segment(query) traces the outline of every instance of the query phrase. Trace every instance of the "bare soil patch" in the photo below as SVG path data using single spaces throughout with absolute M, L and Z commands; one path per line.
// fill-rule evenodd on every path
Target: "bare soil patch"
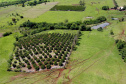
M 3 37 L 3 35 L 4 34 L 0 33 L 0 37 Z

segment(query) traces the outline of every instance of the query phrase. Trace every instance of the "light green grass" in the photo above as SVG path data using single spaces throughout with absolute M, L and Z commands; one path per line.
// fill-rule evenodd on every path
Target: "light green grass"
M 0 38 L 0 74 L 1 72 L 0 77 L 0 83 L 3 83 L 9 80 L 11 76 L 15 75 L 17 73 L 11 72 L 7 72 L 7 69 L 8 65 L 7 60 L 8 60 L 10 55 L 12 54 L 14 46 L 13 44 L 15 41 L 14 35 L 10 35 L 10 36 Z
M 114 39 L 106 35 L 108 32 L 107 33 L 105 29 L 105 32 L 101 32 L 93 31 L 91 33 L 87 32 L 81 32 L 84 34 L 79 38 L 81 38 L 79 42 L 81 43 L 79 44 L 81 45 L 77 46 L 77 50 L 73 52 L 72 53 L 71 57 L 70 57 L 72 69 L 70 73 L 69 74 L 67 73 L 66 75 L 69 75 L 69 78 L 73 78 L 71 84 L 73 83 L 76 84 L 125 84 L 126 75 L 125 74 L 126 64 L 122 61 L 121 56 L 120 56 L 114 41 Z M 83 60 L 88 59 L 86 58 L 90 58 L 90 59 L 83 62 L 79 64 L 75 65 L 73 64 L 76 63 L 75 64 L 82 61 Z M 62 84 L 63 80 L 63 77 L 61 77 L 61 78 L 58 82 L 58 84 Z M 76 61 L 78 61 L 77 62 L 73 62 Z M 66 71 L 63 72 L 66 73 Z
M 16 1 L 18 0 L 0 0 L 0 2 L 9 2 Z
M 108 0 L 104 1 L 100 1 L 100 5 L 98 2 L 99 1 L 95 1 L 98 3 L 91 5 L 91 1 L 86 1 L 86 7 L 85 11 L 81 12 L 73 11 L 49 11 L 46 13 L 45 13 L 42 15 L 36 18 L 31 20 L 31 21 L 36 22 L 44 22 L 42 21 L 47 22 L 53 23 L 58 22 L 63 22 L 67 19 L 69 22 L 82 21 L 87 20 L 91 20 L 89 19 L 87 19 L 85 18 L 89 16 L 94 17 L 92 19 L 95 19 L 100 16 L 104 16 L 107 17 L 108 21 L 111 21 L 111 17 L 116 17 L 120 18 L 125 15 L 123 14 L 126 12 L 121 12 L 116 10 L 108 11 L 106 11 L 102 10 L 102 6 L 104 6 L 104 4 L 105 4 L 111 7 L 114 7 L 113 1 L 112 0 L 110 1 L 111 0 Z
M 116 0 L 116 1 L 119 6 L 123 6 L 126 5 L 126 1 L 124 0 Z

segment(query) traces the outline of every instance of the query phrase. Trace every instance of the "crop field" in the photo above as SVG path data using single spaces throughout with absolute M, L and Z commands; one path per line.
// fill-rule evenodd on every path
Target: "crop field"
M 102 10 L 102 6 L 109 6 L 109 8 L 113 8 L 115 6 L 113 0 L 84 0 L 86 9 L 83 11 L 50 11 L 50 9 L 56 5 L 61 6 L 59 5 L 64 5 L 71 6 L 78 5 L 80 0 L 50 0 L 50 2 L 39 4 L 35 6 L 27 6 L 28 2 L 25 3 L 25 7 L 22 7 L 22 4 L 14 5 L 6 7 L 0 7 L 0 84 L 126 84 L 126 64 L 122 58 L 122 56 L 117 47 L 115 40 L 120 39 L 126 42 L 126 11 L 110 10 Z M 107 22 L 111 24 L 106 27 L 101 31 L 94 30 L 90 31 L 81 31 L 80 37 L 79 37 L 73 50 L 71 48 L 74 38 L 78 31 L 79 30 L 62 29 L 58 29 L 50 30 L 52 25 L 58 23 L 67 25 L 67 23 L 78 22 L 83 22 L 79 27 L 80 28 L 84 25 L 84 21 L 88 21 L 97 19 L 97 18 L 104 15 L 107 19 L 106 23 Z M 28 31 L 37 30 L 37 28 L 22 27 L 20 28 L 21 24 L 29 20 L 36 23 L 44 22 L 48 23 L 48 30 L 36 33 L 32 35 L 24 36 L 20 29 L 26 29 L 23 31 Z M 126 5 L 126 0 L 115 0 L 120 7 Z M 12 32 L 12 34 L 6 37 L 2 36 L 6 32 Z M 97 24 L 85 25 L 90 27 L 101 24 L 106 22 L 102 22 Z M 2 2 L 16 1 L 17 0 L 0 0 L 0 4 Z M 120 20 L 112 20 L 112 18 L 117 18 Z M 111 31 L 113 31 L 113 35 L 110 34 Z M 34 0 L 29 1 L 34 3 Z M 65 66 L 64 68 L 65 63 L 69 63 Z M 125 20 L 121 22 L 122 18 Z M 31 25 L 33 24 L 28 24 Z
M 43 69 L 48 68 L 46 69 L 55 68 L 60 68 L 60 66 L 65 66 L 67 60 L 70 55 L 71 47 L 73 42 L 74 36 L 74 35 L 67 33 L 61 34 L 57 33 L 53 33 L 51 34 L 43 34 L 35 36 L 33 36 L 29 38 L 23 38 L 21 39 L 15 44 L 16 48 L 15 53 L 12 60 L 11 64 L 13 68 L 12 68 L 13 70 L 20 69 L 20 67 L 22 71 L 30 72 L 28 71 L 35 72 L 33 71 Z

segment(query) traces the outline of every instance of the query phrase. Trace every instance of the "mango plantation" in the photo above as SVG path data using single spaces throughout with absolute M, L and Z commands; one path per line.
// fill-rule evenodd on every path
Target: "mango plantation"
M 48 33 L 44 34 L 34 35 L 27 37 L 23 37 L 18 40 L 14 45 L 15 45 L 15 47 L 13 55 L 10 59 L 10 68 L 7 70 L 22 71 L 27 71 L 25 72 L 36 71 L 46 69 L 57 68 L 64 67 L 68 60 L 71 53 L 73 41 L 75 36 L 76 36 L 75 34 L 65 33 L 62 34 L 58 33 Z

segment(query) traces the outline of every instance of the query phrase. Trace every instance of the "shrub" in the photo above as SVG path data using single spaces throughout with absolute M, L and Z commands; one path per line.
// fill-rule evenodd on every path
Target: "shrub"
M 48 69 L 52 68 L 51 67 L 50 63 L 49 65 L 48 63 L 46 67 L 48 68 L 46 69 Z
M 20 18 L 25 18 L 22 16 L 20 16 Z
M 39 70 L 39 66 L 35 66 L 35 70 L 38 71 Z
M 63 66 L 62 62 L 59 62 L 59 66 Z
M 56 60 L 54 63 L 54 65 L 58 65 Z
M 42 64 L 42 62 L 39 62 L 40 67 Z
M 111 29 L 110 34 L 113 35 L 114 35 L 114 33 Z
M 13 64 L 14 69 L 16 66 L 16 64 Z
M 26 67 L 29 69 L 33 68 L 29 65 Z
M 7 32 L 2 35 L 4 36 L 8 36 L 13 33 L 11 32 Z
M 103 31 L 103 28 L 101 27 L 96 30 L 98 31 Z
M 46 61 L 44 61 L 44 64 L 47 65 L 49 63 Z
M 109 6 L 104 6 L 103 5 L 102 10 L 109 10 Z
M 46 68 L 45 65 L 41 65 L 41 69 L 45 69 Z

